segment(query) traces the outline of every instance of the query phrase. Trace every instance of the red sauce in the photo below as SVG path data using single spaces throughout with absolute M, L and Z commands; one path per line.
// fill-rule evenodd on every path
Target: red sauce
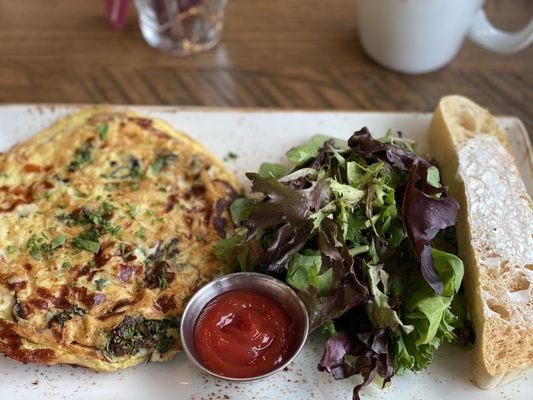
M 293 353 L 294 330 L 288 316 L 279 303 L 259 293 L 241 290 L 233 290 L 222 294 L 211 301 L 201 312 L 196 323 L 194 334 L 195 348 L 204 365 L 210 370 L 224 376 L 236 378 L 245 378 L 258 376 L 270 372 L 286 361 Z

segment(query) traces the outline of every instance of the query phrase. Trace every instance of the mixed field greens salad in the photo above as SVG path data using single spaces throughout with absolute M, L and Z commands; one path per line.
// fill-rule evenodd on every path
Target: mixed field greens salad
M 394 375 L 409 370 L 420 371 L 430 363 L 434 352 L 443 342 L 467 343 L 472 338 L 467 323 L 461 287 L 463 264 L 457 256 L 454 227 L 459 206 L 442 185 L 437 167 L 414 152 L 412 141 L 391 133 L 380 139 L 374 139 L 365 127 L 345 141 L 320 135 L 313 136 L 307 144 L 288 150 L 287 157 L 292 166 L 264 163 L 257 173 L 248 173 L 252 192 L 249 197 L 236 199 L 230 208 L 235 227 L 233 234 L 215 246 L 215 253 L 232 270 L 254 271 L 277 276 L 295 289 L 307 307 L 312 329 L 319 329 L 328 339 L 318 369 L 329 373 L 337 380 L 359 374 L 364 380 L 354 388 L 354 399 L 358 399 L 360 389 L 371 382 L 385 387 Z

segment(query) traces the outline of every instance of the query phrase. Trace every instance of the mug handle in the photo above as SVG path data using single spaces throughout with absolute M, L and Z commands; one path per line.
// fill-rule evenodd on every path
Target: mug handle
M 505 32 L 494 27 L 489 21 L 484 10 L 480 9 L 474 17 L 472 24 L 468 33 L 468 37 L 476 43 L 485 48 L 494 52 L 504 54 L 510 54 L 515 53 L 525 48 L 531 44 L 533 40 L 533 18 L 529 21 L 528 25 L 521 30 L 514 32 Z

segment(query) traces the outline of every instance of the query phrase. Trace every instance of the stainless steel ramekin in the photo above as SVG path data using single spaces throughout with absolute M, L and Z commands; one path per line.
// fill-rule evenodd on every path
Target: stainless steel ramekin
M 298 296 L 289 286 L 277 279 L 263 274 L 247 272 L 241 272 L 223 276 L 209 283 L 200 289 L 189 301 L 182 316 L 180 327 L 181 340 L 184 350 L 188 357 L 193 363 L 206 372 L 219 378 L 236 382 L 243 382 L 261 379 L 271 375 L 285 368 L 298 354 L 305 343 L 309 330 L 309 323 L 307 311 L 303 303 Z M 245 378 L 234 378 L 221 375 L 210 370 L 203 365 L 197 354 L 194 343 L 194 329 L 199 314 L 210 301 L 219 295 L 230 290 L 247 290 L 257 292 L 277 301 L 284 309 L 294 326 L 294 339 L 296 344 L 294 352 L 287 361 L 273 370 L 260 376 Z

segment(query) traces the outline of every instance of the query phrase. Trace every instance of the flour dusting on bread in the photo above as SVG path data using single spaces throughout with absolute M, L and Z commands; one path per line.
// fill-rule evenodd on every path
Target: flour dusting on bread
M 510 152 L 506 136 L 490 113 L 469 100 L 458 96 L 450 96 L 441 100 L 434 117 L 429 132 L 430 145 L 443 173 L 445 183 L 450 186 L 450 190 L 461 202 L 462 209 L 457 228 L 460 254 L 465 262 L 465 286 L 476 337 L 474 353 L 474 377 L 479 386 L 489 388 L 506 382 L 533 364 L 533 210 L 531 200 Z

